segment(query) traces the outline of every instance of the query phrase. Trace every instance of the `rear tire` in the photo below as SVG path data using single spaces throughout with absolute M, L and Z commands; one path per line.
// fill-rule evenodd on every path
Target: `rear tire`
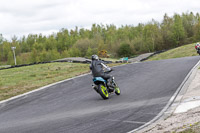
M 104 85 L 100 84 L 98 86 L 98 91 L 102 98 L 105 99 L 109 99 L 109 94 L 106 87 Z

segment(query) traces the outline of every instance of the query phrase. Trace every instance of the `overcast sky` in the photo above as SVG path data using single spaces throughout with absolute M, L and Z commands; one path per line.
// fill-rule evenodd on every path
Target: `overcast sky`
M 132 25 L 137 26 L 138 23 L 146 23 L 152 20 L 152 18 L 160 22 L 163 18 L 164 14 L 167 13 L 170 17 L 175 13 L 180 13 L 192 12 L 196 14 L 198 11 L 200 14 L 200 0 L 0 0 L 0 34 L 3 34 L 3 37 L 9 40 L 15 35 L 20 38 L 24 35 L 33 34 L 37 34 L 41 33 L 44 35 L 48 35 L 54 32 L 58 32 L 61 28 L 74 29 L 76 25 L 80 28 L 90 28 L 94 23 L 99 24 L 113 24 L 119 27 L 122 25 Z

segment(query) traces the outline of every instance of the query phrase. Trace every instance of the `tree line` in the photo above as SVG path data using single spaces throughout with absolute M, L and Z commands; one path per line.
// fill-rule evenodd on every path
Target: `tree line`
M 103 50 L 107 51 L 108 55 L 111 57 L 129 57 L 140 54 L 144 53 L 170 49 L 186 44 L 196 42 L 200 40 L 200 18 L 199 13 L 187 12 L 188 13 L 176 14 L 176 13 L 171 17 L 165 14 L 161 23 L 153 19 L 147 23 L 144 24 L 140 23 L 137 26 L 129 25 L 118 27 L 113 24 L 108 25 L 98 24 L 93 24 L 91 29 L 78 28 L 77 26 L 74 30 L 62 29 L 58 32 L 47 36 L 40 34 L 30 34 L 26 37 L 25 35 L 19 39 L 16 36 L 12 37 L 11 41 L 4 39 L 2 34 L 0 34 L 0 64 L 9 64 L 14 65 L 13 54 L 11 47 L 16 47 L 15 53 L 16 51 L 17 64 L 23 64 L 55 60 L 60 58 L 73 57 L 89 57 L 93 54 L 98 54 L 99 51 Z

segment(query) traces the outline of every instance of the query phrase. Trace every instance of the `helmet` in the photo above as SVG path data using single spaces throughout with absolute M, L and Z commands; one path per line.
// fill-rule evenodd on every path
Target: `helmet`
M 98 60 L 100 58 L 96 55 L 92 55 L 91 59 L 92 57 L 92 60 Z

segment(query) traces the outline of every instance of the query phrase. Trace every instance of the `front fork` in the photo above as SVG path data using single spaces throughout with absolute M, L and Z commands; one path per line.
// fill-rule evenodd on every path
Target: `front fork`
M 111 84 L 113 88 L 117 87 L 117 85 L 114 79 L 114 77 L 112 77 L 111 80 Z
M 110 80 L 108 84 L 110 85 L 107 85 L 109 91 L 112 92 L 114 91 L 117 86 L 116 82 L 115 81 L 113 76 L 111 79 L 111 82 Z

